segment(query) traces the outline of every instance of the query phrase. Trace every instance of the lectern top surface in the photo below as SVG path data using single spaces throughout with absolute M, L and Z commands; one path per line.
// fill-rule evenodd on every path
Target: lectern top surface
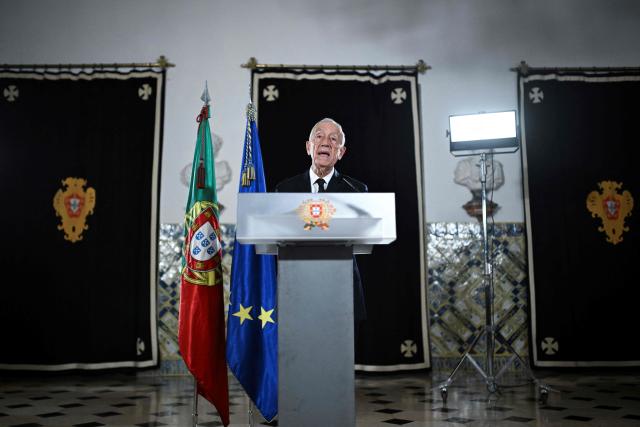
M 238 217 L 236 237 L 241 243 L 266 244 L 277 244 L 298 242 L 328 242 L 332 241 L 350 244 L 387 244 L 396 239 L 395 214 L 395 195 L 390 193 L 241 193 L 238 196 Z

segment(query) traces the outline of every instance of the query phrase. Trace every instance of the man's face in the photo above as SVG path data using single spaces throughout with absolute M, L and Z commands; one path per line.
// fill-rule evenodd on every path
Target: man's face
M 330 122 L 321 122 L 315 129 L 311 137 L 311 140 L 306 142 L 307 153 L 312 157 L 312 165 L 318 168 L 327 169 L 331 169 L 337 161 L 341 159 L 347 149 L 342 144 L 342 139 L 338 127 L 334 124 Z

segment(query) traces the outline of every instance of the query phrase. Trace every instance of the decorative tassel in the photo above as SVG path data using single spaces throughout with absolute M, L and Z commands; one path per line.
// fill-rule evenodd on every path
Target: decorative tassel
M 256 119 L 256 109 L 250 102 L 247 107 L 247 122 L 245 142 L 245 151 L 243 155 L 243 165 L 241 184 L 243 187 L 247 187 L 251 186 L 252 181 L 256 179 L 255 169 L 252 162 L 253 158 L 252 153 L 252 124 Z
M 197 183 L 196 185 L 198 189 L 204 189 L 206 180 L 206 172 L 204 164 L 205 144 L 205 128 L 202 123 L 209 119 L 209 105 L 204 105 L 201 110 L 200 114 L 197 116 L 196 121 L 200 123 L 199 128 L 201 131 L 201 149 L 199 163 L 197 171 Z M 208 98 L 208 91 L 207 96 Z
M 256 179 L 255 176 L 255 169 L 252 164 L 247 164 L 244 168 L 242 172 L 242 176 L 241 183 L 242 181 L 242 186 L 246 187 L 250 186 L 252 181 Z
M 203 161 L 201 161 L 198 167 L 197 172 L 197 188 L 200 189 L 205 189 L 206 173 Z

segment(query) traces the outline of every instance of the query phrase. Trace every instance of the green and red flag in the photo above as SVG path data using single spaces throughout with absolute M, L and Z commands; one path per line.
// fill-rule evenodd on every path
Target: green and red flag
M 221 233 L 218 220 L 219 210 L 217 201 L 213 150 L 209 125 L 210 110 L 208 90 L 205 88 L 202 98 L 204 105 L 197 118 L 198 132 L 185 217 L 183 260 L 179 320 L 179 348 L 186 365 L 196 380 L 198 392 L 215 406 L 224 425 L 229 425 L 229 405 L 225 334 Z

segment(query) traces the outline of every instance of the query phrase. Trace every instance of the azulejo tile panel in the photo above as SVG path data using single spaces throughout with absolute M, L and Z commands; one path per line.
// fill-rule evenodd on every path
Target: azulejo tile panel
M 428 223 L 427 230 L 428 299 L 432 363 L 434 369 L 452 369 L 485 323 L 485 312 L 483 283 L 484 271 L 481 228 L 479 224 L 467 223 Z M 523 224 L 496 224 L 490 227 L 490 251 L 494 266 L 494 319 L 500 333 L 526 362 L 528 353 L 528 290 L 525 235 Z M 160 368 L 157 373 L 163 375 L 180 375 L 188 373 L 179 353 L 177 337 L 183 228 L 182 224 L 162 224 L 160 228 L 158 302 L 158 329 L 161 361 Z M 235 232 L 235 224 L 222 224 L 223 266 L 225 301 L 225 311 L 228 306 L 231 263 Z M 496 367 L 512 354 L 502 345 L 496 344 Z M 474 353 L 482 362 L 486 343 L 481 339 Z
M 184 241 L 183 230 L 183 225 L 166 223 L 160 225 L 159 252 L 159 276 L 157 292 L 158 326 L 158 336 L 160 355 L 160 368 L 158 373 L 164 375 L 180 375 L 188 373 L 179 353 L 178 342 L 178 319 L 180 295 L 180 279 L 182 256 L 181 252 Z M 223 271 L 225 319 L 228 306 L 232 254 L 235 237 L 235 224 L 221 224 L 223 257 L 222 262 Z
M 428 297 L 432 362 L 434 369 L 445 369 L 452 368 L 482 330 L 482 326 L 486 323 L 484 275 L 484 256 L 481 224 L 471 223 L 429 223 L 427 227 Z M 494 297 L 493 304 L 494 322 L 497 329 L 511 347 L 526 361 L 528 353 L 528 286 L 524 226 L 520 224 L 501 223 L 489 225 L 489 254 L 493 264 L 493 281 Z M 511 353 L 506 346 L 496 341 L 496 366 L 505 362 Z M 480 362 L 484 359 L 486 342 L 483 337 L 471 353 Z

